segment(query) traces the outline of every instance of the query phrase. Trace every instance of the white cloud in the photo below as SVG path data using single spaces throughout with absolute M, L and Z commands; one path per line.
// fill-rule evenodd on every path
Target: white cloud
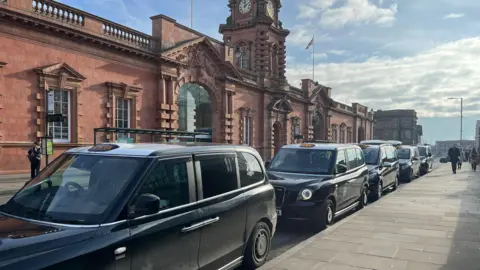
M 328 57 L 327 53 L 315 53 L 314 56 L 315 54 L 315 59 L 324 59 L 328 58 Z M 311 55 L 309 59 L 312 59 L 312 57 Z
M 310 6 L 304 5 L 300 5 L 299 8 L 299 13 L 297 16 L 298 19 L 303 19 L 314 18 L 317 14 L 317 10 L 314 8 Z
M 339 55 L 344 55 L 348 54 L 348 51 L 344 50 L 332 50 L 328 51 L 328 54 Z
M 316 64 L 316 79 L 322 84 L 333 88 L 332 92 L 335 99 L 342 100 L 355 100 L 375 109 L 390 109 L 411 108 L 416 109 L 420 117 L 446 117 L 458 115 L 459 104 L 445 99 L 450 96 L 462 96 L 464 100 L 464 112 L 465 116 L 480 114 L 480 103 L 477 98 L 480 94 L 480 68 L 475 59 L 480 53 L 480 36 L 444 44 L 414 56 L 395 59 L 383 57 L 372 57 L 363 62 L 329 63 Z M 306 64 L 292 64 L 287 67 L 287 76 L 292 85 L 298 85 L 301 79 L 311 77 L 311 65 Z
M 393 4 L 388 8 L 382 8 L 378 7 L 367 0 L 348 0 L 346 5 L 336 8 L 329 9 L 324 12 L 323 13 L 320 20 L 320 24 L 324 27 L 333 28 L 341 27 L 348 24 L 374 24 L 382 26 L 390 26 L 396 21 L 397 5 Z
M 384 26 L 391 26 L 396 19 L 397 5 L 393 4 L 387 8 L 382 8 L 371 2 L 373 0 L 346 0 L 341 6 L 334 7 L 338 0 L 310 0 L 309 4 L 303 4 L 299 5 L 299 12 L 296 18 L 303 19 L 312 19 L 318 17 L 320 18 L 320 25 L 327 28 L 334 28 L 341 27 L 348 24 L 374 24 Z M 380 0 L 379 5 L 384 4 Z
M 464 17 L 464 14 L 458 13 L 451 13 L 449 14 L 444 16 L 443 19 L 453 19 L 460 18 Z

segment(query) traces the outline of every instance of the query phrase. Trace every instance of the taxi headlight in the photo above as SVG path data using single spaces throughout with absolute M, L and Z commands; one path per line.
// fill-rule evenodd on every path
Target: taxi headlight
M 307 189 L 303 189 L 299 192 L 298 199 L 301 200 L 307 200 L 311 199 L 313 195 L 313 191 L 311 189 L 305 188 Z

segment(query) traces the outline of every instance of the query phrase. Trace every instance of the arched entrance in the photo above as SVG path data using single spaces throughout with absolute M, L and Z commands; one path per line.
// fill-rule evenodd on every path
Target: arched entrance
M 358 142 L 360 142 L 364 140 L 365 140 L 365 131 L 363 127 L 359 127 L 358 130 Z
M 275 122 L 273 126 L 274 140 L 274 155 L 276 154 L 281 147 L 282 145 L 282 128 L 281 124 L 277 121 L 278 122 Z
M 193 83 L 185 83 L 179 88 L 178 97 L 178 117 L 179 131 L 198 132 L 205 132 L 210 134 L 210 136 L 202 136 L 196 137 L 198 141 L 212 142 L 213 121 L 212 118 L 212 100 L 207 90 L 203 86 Z
M 318 112 L 313 115 L 312 124 L 314 129 L 313 130 L 313 134 L 314 140 L 325 140 L 325 122 L 323 116 L 319 113 Z

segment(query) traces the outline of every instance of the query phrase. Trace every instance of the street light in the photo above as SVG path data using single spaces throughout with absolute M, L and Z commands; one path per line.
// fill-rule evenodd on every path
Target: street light
M 463 97 L 450 97 L 446 99 L 453 100 L 460 100 L 461 102 L 460 119 L 460 145 L 462 148 L 463 136 Z

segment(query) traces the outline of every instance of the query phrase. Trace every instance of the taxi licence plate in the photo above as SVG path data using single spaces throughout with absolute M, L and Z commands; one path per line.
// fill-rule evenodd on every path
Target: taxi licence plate
M 277 216 L 282 216 L 282 210 L 280 209 L 276 209 Z

